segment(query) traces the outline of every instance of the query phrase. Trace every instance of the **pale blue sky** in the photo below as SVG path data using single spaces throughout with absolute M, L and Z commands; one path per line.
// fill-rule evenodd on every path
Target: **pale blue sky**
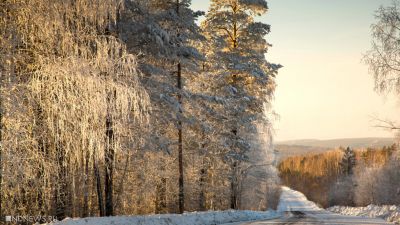
M 400 109 L 398 101 L 392 96 L 383 96 L 376 94 L 373 90 L 373 80 L 366 65 L 361 62 L 362 56 L 370 48 L 370 25 L 375 21 L 374 12 L 381 5 L 389 5 L 392 0 L 268 0 L 270 11 L 259 20 L 272 25 L 272 32 L 266 38 L 273 46 L 267 56 L 268 61 L 279 63 L 285 66 L 280 72 L 277 81 L 278 85 L 274 105 L 275 111 L 280 115 L 280 119 L 275 122 L 276 136 L 277 140 L 313 138 L 325 139 L 351 137 L 372 137 L 391 136 L 392 134 L 373 127 L 375 123 L 371 118 L 375 116 L 385 119 L 396 119 L 396 115 Z M 207 11 L 209 0 L 193 0 L 192 8 Z

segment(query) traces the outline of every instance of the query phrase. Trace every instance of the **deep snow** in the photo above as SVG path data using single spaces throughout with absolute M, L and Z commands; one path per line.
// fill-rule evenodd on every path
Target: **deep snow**
M 117 225 L 211 225 L 229 223 L 243 221 L 260 220 L 277 218 L 281 216 L 280 213 L 273 211 L 260 212 L 252 211 L 239 211 L 229 210 L 231 211 L 200 212 L 186 213 L 181 215 L 175 214 L 154 215 L 144 216 L 131 216 L 99 217 L 73 219 L 69 218 L 60 222 L 52 223 L 50 224 L 65 225 L 110 225 L 108 224 Z
M 374 205 L 370 205 L 366 207 L 357 207 L 337 206 L 331 207 L 326 210 L 336 213 L 338 213 L 344 215 L 349 215 L 367 217 L 380 218 L 384 219 L 389 222 L 396 222 L 396 224 L 400 224 L 400 208 L 399 206 L 391 205 L 392 206 L 387 205 L 381 206 Z

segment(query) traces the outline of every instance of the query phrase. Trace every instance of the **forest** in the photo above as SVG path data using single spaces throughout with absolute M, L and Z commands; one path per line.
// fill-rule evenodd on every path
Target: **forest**
M 302 193 L 322 207 L 338 205 L 353 206 L 400 204 L 400 164 L 398 145 L 375 148 L 341 148 L 319 153 L 288 157 L 278 162 L 274 145 L 274 123 L 279 117 L 273 106 L 277 85 L 278 74 L 283 66 L 269 60 L 271 25 L 259 21 L 270 11 L 266 0 L 211 0 L 207 12 L 193 10 L 191 0 L 0 0 L 0 219 L 10 215 L 52 215 L 58 220 L 68 218 L 107 217 L 105 221 L 119 215 L 144 215 L 173 214 L 177 219 L 188 211 L 201 217 L 197 212 L 210 211 L 206 219 L 216 225 L 214 211 L 234 210 L 245 219 L 272 219 L 278 215 L 286 218 L 278 206 L 283 196 L 296 196 L 298 203 L 311 205 Z M 400 1 L 393 1 L 392 5 L 379 8 L 375 13 L 375 23 L 371 26 L 372 46 L 363 59 L 373 77 L 376 92 L 383 95 L 392 94 L 397 98 L 400 91 Z M 393 120 L 375 118 L 376 128 L 399 133 L 400 126 Z M 291 127 L 290 133 L 298 136 L 300 131 L 320 131 L 318 121 L 301 129 Z M 350 109 L 343 108 L 329 120 L 337 129 L 336 121 L 345 117 Z M 307 92 L 305 85 L 315 81 L 294 77 L 293 82 Z M 318 119 L 328 110 L 324 109 L 319 112 L 307 112 L 307 118 Z M 288 110 L 296 113 L 310 106 L 305 104 L 300 107 L 292 106 Z M 358 94 L 358 83 L 354 83 L 348 94 Z M 303 93 L 293 91 L 295 98 L 290 101 L 298 101 Z M 289 49 L 285 55 L 298 55 L 297 49 Z M 232 216 L 226 211 L 223 217 L 229 222 Z M 313 66 L 306 71 L 315 73 Z M 284 212 L 292 208 L 288 203 Z M 344 82 L 352 81 L 347 76 Z
M 212 0 L 208 13 L 192 10 L 188 0 L 1 0 L 0 5 L 0 215 L 54 215 L 59 219 L 70 217 L 155 214 L 228 209 L 251 209 L 260 210 L 276 207 L 280 192 L 272 151 L 271 101 L 275 90 L 275 78 L 281 65 L 268 62 L 265 57 L 270 45 L 264 38 L 270 31 L 270 26 L 255 19 L 269 10 L 265 0 Z M 200 16 L 205 18 L 200 24 L 197 20 Z
M 366 206 L 371 204 L 380 205 L 398 205 L 400 201 L 398 188 L 400 184 L 399 175 L 399 162 L 397 148 L 397 144 L 377 149 L 368 148 L 362 149 L 341 148 L 317 154 L 310 153 L 306 155 L 298 156 L 294 156 L 284 159 L 278 166 L 282 183 L 305 194 L 307 198 L 319 204 L 325 208 L 338 205 L 341 206 Z

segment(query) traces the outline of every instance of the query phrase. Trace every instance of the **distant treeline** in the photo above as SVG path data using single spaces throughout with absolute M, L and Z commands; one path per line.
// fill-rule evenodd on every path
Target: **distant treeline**
M 308 154 L 301 156 L 292 156 L 282 161 L 278 166 L 282 183 L 287 186 L 300 191 L 306 195 L 308 199 L 317 203 L 324 207 L 336 205 L 350 205 L 355 206 L 373 204 L 394 204 L 398 202 L 396 198 L 384 196 L 378 196 L 378 193 L 387 192 L 378 188 L 388 188 L 397 186 L 399 179 L 382 180 L 383 177 L 390 177 L 390 173 L 398 170 L 396 155 L 397 146 L 393 145 L 388 147 L 378 148 L 356 149 L 356 150 L 341 148 L 323 153 L 317 154 Z M 373 181 L 377 185 L 371 185 Z

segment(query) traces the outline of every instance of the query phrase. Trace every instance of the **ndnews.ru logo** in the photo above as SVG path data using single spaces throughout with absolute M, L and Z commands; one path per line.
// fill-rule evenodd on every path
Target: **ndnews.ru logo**
M 6 216 L 5 219 L 6 222 L 23 223 L 21 222 L 36 223 L 41 223 L 48 222 L 57 221 L 57 218 L 54 216 L 44 216 L 38 215 L 40 216 L 21 215 L 16 215 L 18 216 Z

